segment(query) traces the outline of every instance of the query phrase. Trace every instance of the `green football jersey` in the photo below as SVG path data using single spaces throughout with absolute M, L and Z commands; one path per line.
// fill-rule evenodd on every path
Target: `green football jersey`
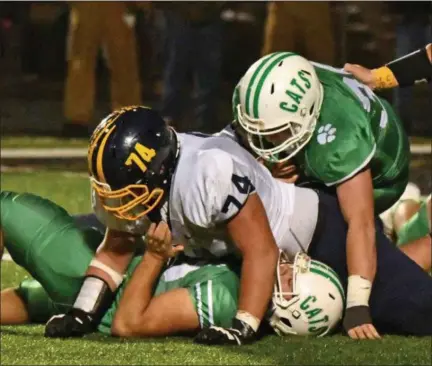
M 313 136 L 304 149 L 298 153 L 296 158 L 305 175 L 312 179 L 320 181 L 329 186 L 337 185 L 349 179 L 367 166 L 370 167 L 373 181 L 375 208 L 377 215 L 393 205 L 402 194 L 408 181 L 408 174 L 410 155 L 409 142 L 401 122 L 388 102 L 374 94 L 368 87 L 355 80 L 351 75 L 332 67 L 314 63 L 315 69 L 323 87 L 324 95 L 321 111 Z
M 201 329 L 213 325 L 225 327 L 229 327 L 237 311 L 239 287 L 239 276 L 225 264 L 213 264 L 189 265 L 184 263 L 176 265 L 165 270 L 157 282 L 154 297 L 177 288 L 186 288 L 197 313 Z M 18 290 L 21 297 L 25 301 L 31 322 L 44 323 L 52 316 L 66 312 L 72 304 L 64 304 L 56 302 L 49 295 L 42 285 L 41 282 L 45 283 L 44 278 L 40 281 L 30 278 L 21 282 Z M 142 257 L 136 257 L 131 264 L 128 271 L 127 277 L 117 292 L 115 300 L 102 319 L 98 329 L 102 334 L 111 335 L 111 326 L 122 295 L 133 271 L 139 263 Z M 57 281 L 57 287 L 62 289 L 62 283 Z
M 239 288 L 239 275 L 225 264 L 207 264 L 201 261 L 194 264 L 183 263 L 177 264 L 165 270 L 160 277 L 155 288 L 154 296 L 164 293 L 177 288 L 186 288 L 197 312 L 201 328 L 207 327 L 213 325 L 225 327 L 231 326 L 231 322 L 237 311 L 238 296 Z M 117 292 L 115 301 L 104 316 L 98 328 L 99 331 L 105 334 L 111 334 L 111 325 L 120 300 L 126 286 L 134 270 L 141 260 L 140 256 L 133 260 L 128 269 L 126 277 L 123 283 Z
M 51 201 L 32 194 L 0 191 L 0 221 L 6 237 L 5 245 L 14 261 L 28 271 L 34 277 L 22 281 L 18 290 L 21 297 L 26 304 L 31 322 L 46 322 L 51 316 L 66 312 L 74 303 L 82 284 L 83 278 L 97 248 L 103 239 L 103 234 L 90 228 L 81 228 L 76 225 L 73 218 L 61 207 Z M 179 257 L 173 265 L 163 271 L 155 286 L 154 296 L 178 288 L 187 288 L 195 308 L 202 328 L 211 325 L 229 327 L 236 313 L 239 287 L 239 268 L 237 263 L 224 264 L 220 263 L 194 262 L 190 259 Z M 135 257 L 130 265 L 125 279 L 117 292 L 115 301 L 102 319 L 99 330 L 106 334 L 110 334 L 112 321 L 122 294 L 134 270 L 143 257 Z
M 430 229 L 427 201 L 427 199 L 422 200 L 419 210 L 402 226 L 397 234 L 397 245 L 401 246 L 410 242 L 418 239 L 425 236 L 430 232 L 431 228 Z

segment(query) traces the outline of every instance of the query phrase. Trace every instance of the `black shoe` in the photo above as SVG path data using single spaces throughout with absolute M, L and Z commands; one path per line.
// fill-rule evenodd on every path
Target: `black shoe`
M 61 135 L 61 137 L 66 138 L 89 138 L 90 136 L 89 127 L 86 125 L 78 123 L 65 123 L 62 128 Z

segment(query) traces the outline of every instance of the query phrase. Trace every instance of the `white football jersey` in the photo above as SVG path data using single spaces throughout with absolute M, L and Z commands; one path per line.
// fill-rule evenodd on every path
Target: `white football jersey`
M 230 239 L 226 227 L 226 222 L 234 217 L 243 206 L 250 195 L 258 194 L 264 206 L 277 245 L 291 257 L 300 251 L 306 251 L 316 226 L 318 203 L 318 196 L 314 191 L 288 184 L 273 178 L 268 170 L 256 161 L 252 155 L 232 139 L 222 136 L 200 137 L 189 134 L 178 134 L 180 141 L 180 155 L 171 186 L 168 210 L 168 215 L 172 230 L 174 242 L 185 244 L 185 254 L 196 257 L 219 257 L 235 252 L 235 245 Z

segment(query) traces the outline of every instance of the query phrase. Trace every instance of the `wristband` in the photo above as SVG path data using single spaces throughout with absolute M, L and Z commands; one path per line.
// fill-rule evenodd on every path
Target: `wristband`
M 119 287 L 122 282 L 124 278 L 124 276 L 118 272 L 114 270 L 97 259 L 93 259 L 90 263 L 89 266 L 91 266 L 100 269 L 110 276 L 110 277 L 113 281 L 115 283 L 116 287 Z
M 343 320 L 343 326 L 346 331 L 361 325 L 368 324 L 372 324 L 372 320 L 370 315 L 369 306 L 357 306 L 347 309 L 345 316 Z
M 382 66 L 381 68 L 375 69 L 372 70 L 372 74 L 374 79 L 375 84 L 377 89 L 383 89 L 396 87 L 398 85 L 398 81 L 392 71 L 386 66 Z
M 84 280 L 83 284 L 72 309 L 78 309 L 83 311 L 89 315 L 93 323 L 98 323 L 108 309 L 111 305 L 114 298 L 115 294 L 104 280 L 95 276 L 86 276 Z
M 368 306 L 369 302 L 370 292 L 371 294 L 372 283 L 368 280 L 358 275 L 352 275 L 348 277 L 347 303 L 346 306 L 347 309 L 352 307 L 359 306 Z
M 258 329 L 260 324 L 260 320 L 251 314 L 245 311 L 239 310 L 237 313 L 235 318 L 249 325 L 254 331 L 255 332 L 257 332 Z

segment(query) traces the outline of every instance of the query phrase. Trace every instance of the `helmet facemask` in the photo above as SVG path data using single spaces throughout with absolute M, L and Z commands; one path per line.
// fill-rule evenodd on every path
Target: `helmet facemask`
M 281 252 L 277 269 L 277 276 L 272 300 L 273 304 L 273 312 L 269 320 L 276 333 L 282 336 L 291 334 L 296 335 L 302 335 L 323 336 L 333 329 L 342 317 L 344 305 L 344 293 L 337 275 L 327 266 L 320 262 L 312 260 L 306 253 L 298 253 L 292 265 L 285 254 Z M 280 271 L 285 266 L 289 266 L 292 271 L 292 288 L 288 289 L 287 276 Z
M 237 116 L 240 127 L 247 133 L 247 140 L 250 147 L 254 152 L 265 160 L 272 163 L 279 163 L 287 161 L 296 155 L 311 139 L 316 126 L 322 102 L 322 93 L 321 93 L 320 100 L 312 105 L 309 111 L 305 108 L 300 109 L 301 121 L 294 118 L 283 123 L 279 123 L 279 127 L 269 128 L 265 128 L 266 122 L 259 118 L 256 119 L 249 116 L 243 111 L 241 104 L 237 104 Z M 319 85 L 320 89 L 323 87 Z
M 307 271 L 310 258 L 303 253 L 297 254 L 293 263 L 289 261 L 288 257 L 284 252 L 280 251 L 275 285 L 272 300 L 275 308 L 275 312 L 272 316 L 273 320 L 277 320 L 273 326 L 275 330 L 279 335 L 294 334 L 298 334 L 294 328 L 291 320 L 295 319 L 296 320 L 303 323 L 307 326 L 308 320 L 304 312 L 298 311 L 298 303 L 300 300 L 300 291 L 297 279 L 299 273 L 303 273 Z M 284 290 L 284 280 L 281 274 L 281 266 L 288 266 L 292 271 L 292 287 L 291 291 Z
M 109 185 L 98 181 L 93 177 L 90 178 L 92 187 L 98 196 L 103 208 L 108 212 L 121 219 L 132 221 L 138 220 L 152 211 L 159 205 L 164 196 L 165 191 L 160 188 L 156 188 L 149 192 L 148 186 L 143 184 L 133 184 L 117 190 L 112 190 Z

